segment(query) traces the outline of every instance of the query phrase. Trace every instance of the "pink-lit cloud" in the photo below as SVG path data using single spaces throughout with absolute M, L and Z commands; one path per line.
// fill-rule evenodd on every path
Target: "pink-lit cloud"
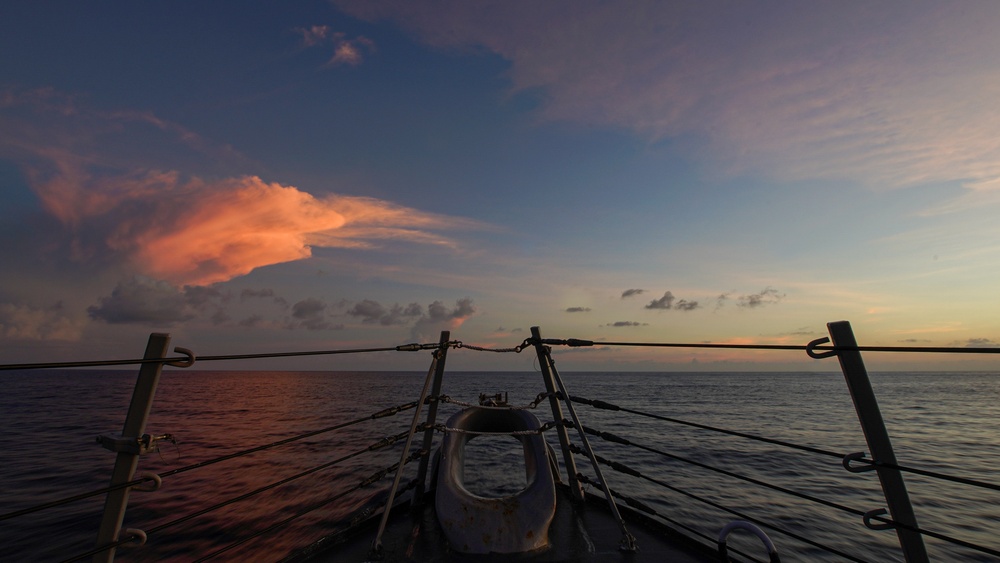
M 469 223 L 400 206 L 372 198 L 341 196 L 318 198 L 294 187 L 268 182 L 252 176 L 211 181 L 196 179 L 182 180 L 177 173 L 152 173 L 127 177 L 107 178 L 77 178 L 61 176 L 38 186 L 38 193 L 48 211 L 78 230 L 97 229 L 104 231 L 104 242 L 108 249 L 126 257 L 142 274 L 178 285 L 205 285 L 228 280 L 264 266 L 308 258 L 313 246 L 371 248 L 388 239 L 405 238 L 409 241 L 454 246 L 450 240 L 428 229 L 446 229 Z
M 480 2 L 444 1 L 428 4 L 336 0 L 337 6 L 362 19 L 391 19 L 432 45 L 449 49 L 485 48 L 508 59 L 513 92 L 543 91 L 542 118 L 629 128 L 652 140 L 671 138 L 719 169 L 735 174 L 749 171 L 781 179 L 846 178 L 882 188 L 951 180 L 987 181 L 1000 177 L 1000 114 L 994 108 L 1000 93 L 1000 35 L 993 29 L 1000 18 L 1000 3 L 963 3 L 961 9 L 938 3 L 916 3 L 903 10 L 891 3 L 777 2 L 764 7 L 754 4 L 635 2 L 626 10 L 606 2 Z
M 0 154 L 15 154 L 44 209 L 66 227 L 74 259 L 115 258 L 126 261 L 129 271 L 178 286 L 200 286 L 225 281 L 265 266 L 309 258 L 314 247 L 372 249 L 389 243 L 420 244 L 457 248 L 457 243 L 440 232 L 458 228 L 480 228 L 475 222 L 421 211 L 374 198 L 340 195 L 315 196 L 295 187 L 251 176 L 207 178 L 143 166 L 104 150 L 105 143 L 119 143 L 121 131 L 137 124 L 148 129 L 143 140 L 195 152 L 212 163 L 228 148 L 215 148 L 191 131 L 142 112 L 100 112 L 81 107 L 70 98 L 47 91 L 16 92 L 8 89 L 0 101 L 0 130 Z M 17 112 L 31 113 L 26 119 Z
M 356 66 L 362 63 L 366 52 L 372 52 L 375 48 L 374 42 L 363 36 L 349 38 L 344 32 L 335 32 L 327 25 L 316 25 L 306 28 L 298 28 L 294 30 L 302 36 L 302 43 L 304 47 L 315 47 L 331 44 L 333 48 L 333 54 L 325 66 L 334 66 L 345 65 Z

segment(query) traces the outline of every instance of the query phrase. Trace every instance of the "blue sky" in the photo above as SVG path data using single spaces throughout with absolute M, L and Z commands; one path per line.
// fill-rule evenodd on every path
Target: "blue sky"
M 825 335 L 825 322 L 850 319 L 862 344 L 978 346 L 1000 342 L 1000 224 L 995 219 L 1000 197 L 1000 37 L 1000 5 L 990 2 L 797 3 L 411 2 L 337 2 L 323 3 L 22 3 L 5 7 L 0 22 L 0 259 L 0 362 L 136 355 L 149 331 L 170 331 L 176 343 L 209 354 L 435 341 L 442 328 L 465 342 L 510 347 L 539 324 L 547 335 L 610 341 L 668 341 L 800 344 Z M 803 357 L 704 351 L 649 352 L 605 349 L 563 355 L 564 367 L 582 369 L 818 369 Z M 939 367 L 990 368 L 990 364 L 957 357 Z M 874 367 L 912 367 L 908 360 L 883 357 Z M 372 367 L 412 366 L 388 357 Z M 365 367 L 352 361 L 315 368 Z

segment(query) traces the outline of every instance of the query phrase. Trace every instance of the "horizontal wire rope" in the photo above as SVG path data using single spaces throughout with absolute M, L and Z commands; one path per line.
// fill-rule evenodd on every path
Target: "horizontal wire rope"
M 296 352 L 280 352 L 244 354 L 199 356 L 195 361 L 200 362 L 258 359 L 331 355 L 368 353 L 392 351 L 418 351 L 438 348 L 440 344 L 408 344 L 404 345 L 374 348 L 302 351 Z M 192 357 L 186 356 L 176 357 L 81 361 L 8 364 L 0 365 L 0 371 L 13 370 L 54 369 L 64 368 L 133 365 L 156 363 L 170 364 L 176 362 L 185 363 L 191 361 Z
M 241 457 L 291 443 L 296 441 L 352 426 L 364 422 L 394 415 L 398 413 L 416 407 L 417 401 L 411 402 L 385 409 L 363 417 L 267 444 L 243 450 L 212 459 L 159 473 L 159 478 L 167 477 L 235 458 Z M 136 479 L 117 485 L 88 492 L 0 515 L 1 521 L 68 504 L 110 492 L 132 487 L 154 479 L 150 477 Z
M 557 339 L 543 339 L 542 343 L 549 345 L 564 345 L 572 347 L 581 347 L 598 345 L 603 346 L 638 347 L 693 348 L 737 349 L 758 350 L 771 350 L 837 352 L 841 351 L 864 352 L 936 353 L 983 354 L 1000 354 L 1000 347 L 971 348 L 967 347 L 923 347 L 877 346 L 829 346 L 746 344 L 698 343 L 621 342 L 594 341 L 574 339 L 561 340 Z
M 624 412 L 654 419 L 740 437 L 755 441 L 773 444 L 799 450 L 843 459 L 846 454 L 794 443 L 716 427 L 654 414 L 619 406 L 608 402 L 572 396 L 572 401 L 587 404 L 599 409 Z M 883 467 L 981 488 L 1000 491 L 1000 485 L 975 479 L 951 475 L 939 472 L 867 459 L 857 459 L 853 461 L 876 467 Z
M 989 354 L 1000 354 L 1000 348 L 936 347 L 862 346 L 830 346 L 702 343 L 618 342 L 597 342 L 601 346 L 640 347 L 739 349 L 756 350 L 814 351 L 827 352 L 852 351 L 863 352 Z M 196 361 L 217 361 L 364 353 L 391 351 L 418 351 L 438 348 L 441 344 L 407 344 L 376 348 L 247 354 L 219 355 L 198 357 Z M 181 362 L 189 361 L 190 357 L 173 357 L 169 358 L 108 360 L 10 364 L 0 365 L 0 371 L 9 370 L 48 369 L 78 367 L 92 367 Z M 487 352 L 519 352 L 533 342 L 528 338 L 520 345 L 509 348 L 491 348 L 467 344 L 457 341 L 447 343 L 451 347 Z M 564 345 L 573 347 L 594 346 L 595 341 L 576 339 L 542 339 L 542 345 Z

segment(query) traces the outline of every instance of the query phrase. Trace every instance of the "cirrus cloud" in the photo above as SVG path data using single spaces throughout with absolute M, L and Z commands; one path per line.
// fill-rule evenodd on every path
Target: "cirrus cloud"
M 901 186 L 932 181 L 984 181 L 1000 177 L 999 114 L 994 103 L 1000 95 L 1000 70 L 995 63 L 1000 47 L 1000 35 L 994 32 L 1000 5 L 994 2 L 963 3 L 960 10 L 946 3 L 918 2 L 903 10 L 893 3 L 777 2 L 764 9 L 752 3 L 638 1 L 627 10 L 599 0 L 576 2 L 441 1 L 430 5 L 399 1 L 334 0 L 340 9 L 366 20 L 391 19 L 430 45 L 451 49 L 485 49 L 509 60 L 512 89 L 516 92 L 543 92 L 540 114 L 546 118 L 630 129 L 651 140 L 673 139 L 701 157 L 712 168 L 737 174 L 749 171 L 783 179 L 848 178 L 873 186 Z

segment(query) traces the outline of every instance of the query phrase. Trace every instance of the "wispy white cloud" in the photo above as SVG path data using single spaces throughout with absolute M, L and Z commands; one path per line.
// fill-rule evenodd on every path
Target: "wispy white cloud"
M 345 33 L 333 31 L 328 25 L 316 25 L 305 28 L 296 28 L 296 32 L 302 36 L 302 43 L 304 47 L 313 47 L 331 45 L 333 49 L 333 53 L 325 66 L 335 66 L 344 65 L 357 66 L 363 62 L 366 53 L 372 53 L 375 49 L 375 42 L 363 36 L 350 38 Z
M 993 29 L 1000 18 L 1000 4 L 987 2 L 956 5 L 921 2 L 901 5 L 890 3 L 845 5 L 841 2 L 746 4 L 637 2 L 624 11 L 618 5 L 599 2 L 439 2 L 430 7 L 425 4 L 337 0 L 338 7 L 366 19 L 392 19 L 433 45 L 444 48 L 486 48 L 509 60 L 513 91 L 542 91 L 544 102 L 540 113 L 546 118 L 629 128 L 652 140 L 669 139 L 699 156 L 714 169 L 762 174 L 780 179 L 845 178 L 881 188 L 950 180 L 988 181 L 1000 176 L 1000 115 L 994 108 L 1000 94 L 1000 36 Z

